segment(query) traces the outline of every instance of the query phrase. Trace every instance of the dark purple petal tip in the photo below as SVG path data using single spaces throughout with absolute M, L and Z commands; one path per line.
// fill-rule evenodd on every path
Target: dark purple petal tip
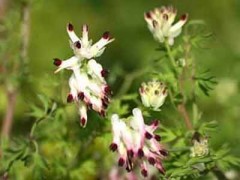
M 108 74 L 110 72 L 104 69 L 101 71 L 101 76 L 104 77 L 106 77 Z
M 152 136 L 149 132 L 145 132 L 145 136 L 147 139 L 151 139 L 152 137 Z
M 134 153 L 132 149 L 128 150 L 127 149 L 127 154 L 128 158 L 132 158 L 134 155 Z
M 145 14 L 147 18 L 151 19 L 152 17 L 151 18 L 151 13 L 150 12 L 146 12 Z
M 85 118 L 81 118 L 80 123 L 83 128 L 86 124 L 86 119 Z
M 67 97 L 67 102 L 70 103 L 73 101 L 73 97 L 72 94 L 69 94 Z
M 110 39 L 110 32 L 107 31 L 103 33 L 102 38 L 105 39 Z
M 141 149 L 139 149 L 138 152 L 138 157 L 141 158 L 144 156 L 144 151 Z
M 168 156 L 168 151 L 166 150 L 159 150 L 160 154 L 162 154 L 164 156 Z
M 68 29 L 69 31 L 73 31 L 74 29 L 73 25 L 70 23 L 68 25 Z
M 188 16 L 187 14 L 183 14 L 180 19 L 183 21 L 187 20 Z
M 141 174 L 145 177 L 149 176 L 148 175 L 148 173 L 146 169 L 142 169 L 141 172 Z
M 61 60 L 57 58 L 52 59 L 54 60 L 53 64 L 56 66 L 60 66 L 62 64 L 62 60 Z
M 84 96 L 85 97 L 83 92 L 79 92 L 81 93 L 78 93 L 78 96 L 79 100 L 84 100 Z
M 79 41 L 75 42 L 75 44 L 76 48 L 80 49 L 81 48 L 81 44 L 80 41 Z
M 118 162 L 118 166 L 122 166 L 121 167 L 125 164 L 125 160 L 123 158 L 119 158 Z
M 154 137 L 157 141 L 161 141 L 161 136 L 157 135 L 154 136 Z
M 115 151 L 116 151 L 118 147 L 117 144 L 113 143 L 109 146 L 109 149 L 114 152 Z
M 153 157 L 149 157 L 148 160 L 149 164 L 154 165 L 156 162 L 154 158 Z

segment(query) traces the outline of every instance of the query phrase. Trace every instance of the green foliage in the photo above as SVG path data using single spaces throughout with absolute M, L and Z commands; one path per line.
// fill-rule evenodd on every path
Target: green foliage
M 159 119 L 161 123 L 161 129 L 157 132 L 161 137 L 163 142 L 170 153 L 163 163 L 166 170 L 165 176 L 156 172 L 157 177 L 164 179 L 205 179 L 217 177 L 219 173 L 224 176 L 225 172 L 234 168 L 239 169 L 240 158 L 235 156 L 236 152 L 232 151 L 233 146 L 218 133 L 222 120 L 210 114 L 212 104 L 207 103 L 213 99 L 208 98 L 206 102 L 201 100 L 203 94 L 208 97 L 214 93 L 214 89 L 217 84 L 217 79 L 209 69 L 204 71 L 206 63 L 203 54 L 213 46 L 209 43 L 213 36 L 209 31 L 205 22 L 200 20 L 191 20 L 184 28 L 181 36 L 177 38 L 174 46 L 170 47 L 165 44 L 161 44 L 154 51 L 154 47 L 149 36 L 144 36 L 145 27 L 141 29 L 142 24 L 131 20 L 123 14 L 118 15 L 108 7 L 109 16 L 116 16 L 116 22 L 126 27 L 128 32 L 124 31 L 123 35 L 119 32 L 118 25 L 104 22 L 97 17 L 95 10 L 107 12 L 103 5 L 109 1 L 102 2 L 102 6 L 96 6 L 93 1 L 84 3 L 87 11 L 91 11 L 86 19 L 100 27 L 106 26 L 115 31 L 117 44 L 112 54 L 106 55 L 106 59 L 118 59 L 114 61 L 105 61 L 101 59 L 111 71 L 109 81 L 115 90 L 108 111 L 106 118 L 102 118 L 92 113 L 88 114 L 90 118 L 87 128 L 83 129 L 79 126 L 77 113 L 72 105 L 65 104 L 65 96 L 67 83 L 64 79 L 64 74 L 60 74 L 61 86 L 51 75 L 46 78 L 43 74 L 51 74 L 53 70 L 47 67 L 52 63 L 43 59 L 49 59 L 59 49 L 63 58 L 69 54 L 61 52 L 64 46 L 56 47 L 63 32 L 57 32 L 57 24 L 64 24 L 63 19 L 71 11 L 79 22 L 79 4 L 76 0 L 72 3 L 78 5 L 65 11 L 59 7 L 55 7 L 55 2 L 34 3 L 32 26 L 32 45 L 30 49 L 30 66 L 20 56 L 21 42 L 21 2 L 28 3 L 32 1 L 24 0 L 15 4 L 14 8 L 0 25 L 1 40 L 0 45 L 0 82 L 4 89 L 16 89 L 24 87 L 24 81 L 28 78 L 33 81 L 25 87 L 26 100 L 21 96 L 20 102 L 28 105 L 28 113 L 20 108 L 21 104 L 16 104 L 22 111 L 14 125 L 15 131 L 18 127 L 25 126 L 21 130 L 14 132 L 10 140 L 1 138 L 0 167 L 0 175 L 5 177 L 6 173 L 12 179 L 107 179 L 111 170 L 115 164 L 115 158 L 109 151 L 108 147 L 112 139 L 110 119 L 112 114 L 116 113 L 124 117 L 129 115 L 133 107 L 138 107 L 142 109 L 147 122 L 153 119 Z M 168 97 L 161 111 L 153 111 L 143 106 L 137 93 L 141 82 L 153 79 L 162 81 L 168 86 Z M 192 157 L 191 154 L 195 132 L 208 139 L 208 155 Z M 179 106 L 184 106 L 192 124 L 192 128 L 188 128 L 185 124 L 186 117 L 179 110 Z M 51 25 L 47 23 L 43 25 L 39 21 L 39 16 L 41 20 L 50 18 Z M 49 6 L 57 8 L 50 13 L 48 8 L 41 9 L 41 6 Z M 27 69 L 33 65 L 32 76 L 28 77 Z M 221 146 L 215 144 L 215 138 L 219 136 Z M 60 5 L 67 9 L 66 3 L 59 1 Z M 227 114 L 227 119 L 233 119 L 233 114 Z M 134 38 L 139 41 L 130 42 L 128 38 Z M 37 37 L 35 32 L 42 28 L 41 32 Z M 36 96 L 30 95 L 32 90 L 36 91 Z M 45 46 L 38 48 L 39 41 Z M 39 77 L 33 76 L 39 72 L 41 72 Z M 142 7 L 146 10 L 145 4 L 141 2 Z M 142 16 L 142 14 L 132 13 L 133 15 Z M 95 27 L 96 31 L 102 28 Z M 128 19 L 130 23 L 123 22 Z M 57 38 L 52 37 L 56 33 Z M 47 54 L 43 51 L 47 49 Z

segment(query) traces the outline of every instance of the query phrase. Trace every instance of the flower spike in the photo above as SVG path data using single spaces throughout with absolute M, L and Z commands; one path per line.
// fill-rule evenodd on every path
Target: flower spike
M 161 173 L 165 172 L 162 164 L 162 160 L 167 156 L 167 152 L 159 142 L 159 135 L 154 134 L 154 132 L 158 126 L 158 123 L 155 122 L 151 125 L 145 125 L 141 110 L 137 108 L 133 109 L 133 115 L 130 119 L 129 123 L 125 122 L 125 120 L 118 118 L 120 117 L 116 114 L 113 115 L 111 120 L 112 124 L 113 140 L 109 147 L 111 151 L 115 152 L 117 151 L 119 155 L 118 165 L 125 168 L 129 173 L 136 165 L 139 161 L 140 164 L 141 172 L 142 176 L 147 177 L 149 171 L 148 164 L 157 168 Z M 158 138 L 152 138 L 156 136 Z M 154 126 L 154 128 L 151 127 Z
M 62 60 L 57 58 L 54 59 L 53 63 L 57 68 L 56 73 L 64 69 L 71 70 L 72 74 L 69 79 L 69 83 L 70 91 L 67 97 L 67 103 L 75 102 L 77 104 L 80 116 L 80 126 L 85 127 L 87 123 L 87 110 L 90 109 L 94 110 L 102 116 L 105 116 L 108 105 L 110 101 L 109 92 L 107 91 L 109 87 L 105 79 L 107 71 L 103 69 L 101 65 L 93 59 L 93 58 L 101 55 L 105 49 L 105 46 L 115 39 L 111 39 L 109 33 L 105 33 L 99 41 L 92 46 L 92 40 L 89 40 L 88 31 L 88 26 L 83 24 L 82 31 L 82 37 L 79 38 L 74 31 L 74 26 L 70 23 L 66 27 L 70 40 L 70 45 L 73 50 L 74 54 L 72 57 L 66 60 Z M 117 147 L 112 146 L 113 151 Z
M 174 45 L 174 38 L 178 36 L 181 33 L 183 25 L 187 22 L 188 18 L 188 14 L 183 14 L 178 22 L 174 24 L 175 18 L 177 14 L 177 10 L 171 6 L 167 7 L 155 8 L 155 9 L 145 13 L 144 16 L 146 22 L 147 22 L 149 30 L 151 31 L 154 37 L 158 42 L 162 43 L 166 40 L 169 45 Z

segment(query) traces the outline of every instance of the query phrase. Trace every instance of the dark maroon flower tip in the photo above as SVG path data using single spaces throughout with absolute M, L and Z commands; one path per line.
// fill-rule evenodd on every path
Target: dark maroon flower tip
M 141 149 L 139 149 L 138 152 L 138 157 L 141 158 L 144 156 L 144 151 Z
M 104 32 L 102 36 L 103 39 L 110 39 L 110 34 L 107 30 L 107 32 Z
M 152 17 L 151 18 L 151 13 L 150 12 L 146 12 L 145 15 L 147 18 L 151 19 Z
M 103 110 L 102 109 L 99 113 L 99 114 L 101 117 L 105 117 L 106 116 L 106 112 Z
M 149 132 L 145 132 L 145 136 L 147 139 L 151 139 L 152 137 L 152 136 Z
M 117 144 L 113 143 L 109 146 L 109 149 L 114 152 L 115 151 L 116 151 L 118 147 Z
M 62 64 L 62 60 L 61 60 L 57 58 L 52 59 L 54 60 L 53 64 L 56 66 L 60 66 Z
M 132 170 L 128 165 L 126 168 L 127 172 L 131 172 Z
M 162 154 L 164 156 L 168 156 L 168 151 L 166 150 L 159 150 L 160 154 Z
M 108 104 L 109 102 L 109 98 L 106 96 L 105 95 L 103 99 L 104 101 L 104 102 Z
M 111 90 L 110 86 L 107 85 L 104 89 L 104 91 L 106 94 L 110 94 L 111 92 Z
M 104 100 L 103 98 L 102 101 L 102 105 L 104 109 L 107 109 L 108 105 Z
M 125 160 L 123 158 L 119 158 L 118 162 L 118 166 L 122 166 L 121 167 L 125 164 Z
M 70 23 L 68 25 L 68 29 L 69 31 L 73 31 L 74 30 L 74 26 Z
M 108 75 L 109 71 L 104 69 L 101 71 L 101 76 L 104 77 L 106 77 Z
M 81 44 L 80 41 L 76 41 L 78 42 L 75 42 L 75 46 L 79 49 L 81 48 Z
M 149 157 L 148 160 L 149 164 L 154 165 L 156 162 L 154 158 L 153 157 Z
M 188 14 L 183 14 L 180 19 L 180 20 L 184 21 L 188 18 Z
M 83 125 L 83 128 L 86 124 L 86 119 L 85 118 L 81 118 L 80 123 L 82 127 Z
M 134 153 L 132 149 L 128 150 L 127 149 L 127 154 L 128 158 L 132 158 L 134 155 Z
M 67 102 L 70 103 L 73 101 L 73 97 L 72 94 L 69 94 L 67 97 Z
M 85 96 L 84 97 L 84 93 L 83 92 L 79 92 L 81 93 L 78 93 L 78 99 L 83 101 Z
M 157 141 L 161 141 L 161 136 L 157 135 L 154 136 L 154 137 Z
M 141 174 L 145 177 L 149 176 L 148 175 L 148 173 L 146 169 L 142 169 L 141 172 Z
M 152 123 L 153 126 L 158 126 L 159 122 L 158 120 L 154 120 Z

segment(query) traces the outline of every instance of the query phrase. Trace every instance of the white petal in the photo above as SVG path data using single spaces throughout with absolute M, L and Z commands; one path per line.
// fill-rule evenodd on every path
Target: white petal
M 88 73 L 91 75 L 95 75 L 101 82 L 105 82 L 104 78 L 102 77 L 101 72 L 103 69 L 101 65 L 102 64 L 97 63 L 94 59 L 92 59 L 88 61 L 88 71 L 89 69 Z
M 71 29 L 73 30 L 69 29 L 69 25 L 70 26 L 74 27 L 70 24 L 68 24 L 67 27 L 67 32 L 69 36 L 69 37 L 73 43 L 77 41 L 81 41 L 80 40 L 76 34 L 75 33 L 73 29 Z
M 75 100 L 76 99 L 78 98 L 78 91 L 77 86 L 78 88 L 77 82 L 74 75 L 72 75 L 69 80 L 70 92 Z
M 72 57 L 64 61 L 63 60 L 61 64 L 56 71 L 53 73 L 56 73 L 62 70 L 63 69 L 68 69 L 72 70 L 77 69 L 80 65 L 79 59 L 75 56 Z
M 113 141 L 118 144 L 120 141 L 120 135 L 119 120 L 119 116 L 117 114 L 113 114 L 111 118 L 112 128 L 113 134 L 114 136 L 114 140 Z
M 185 23 L 186 23 L 186 19 L 184 20 L 180 20 L 170 28 L 170 33 L 173 34 L 177 34 L 175 33 L 179 31 L 179 28 L 180 30 Z
M 173 37 L 169 37 L 168 40 L 168 44 L 172 46 L 174 43 L 174 38 Z
M 88 38 L 88 27 L 85 23 L 85 25 L 83 25 L 82 32 L 82 37 L 81 41 L 82 39 L 82 44 L 83 48 L 86 47 L 88 47 L 89 43 Z
M 85 104 L 80 104 L 79 107 L 79 113 L 81 118 L 80 122 L 83 127 L 85 127 L 87 123 L 87 108 Z

